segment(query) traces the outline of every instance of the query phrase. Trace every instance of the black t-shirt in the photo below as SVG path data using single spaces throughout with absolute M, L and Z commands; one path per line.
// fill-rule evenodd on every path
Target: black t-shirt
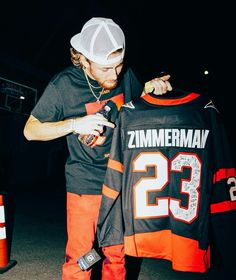
M 109 92 L 101 96 L 99 104 L 90 90 L 84 75 L 83 70 L 74 66 L 70 66 L 52 78 L 32 112 L 32 115 L 41 122 L 54 122 L 63 120 L 74 117 L 79 117 L 98 112 L 107 100 L 111 100 L 117 105 L 112 110 L 110 120 L 114 122 L 117 117 L 118 111 L 123 104 L 135 99 L 140 96 L 142 89 L 141 85 L 130 68 L 129 68 L 122 73 L 117 87 Z M 87 147 L 78 140 L 78 136 L 73 134 L 67 135 L 67 141 L 69 153 L 65 168 L 67 191 L 79 194 L 100 194 L 110 151 L 113 129 L 107 128 L 105 132 L 102 144 L 93 148 Z M 90 82 L 94 87 L 98 87 L 98 83 L 90 78 Z M 99 96 L 99 89 L 94 88 L 95 93 Z

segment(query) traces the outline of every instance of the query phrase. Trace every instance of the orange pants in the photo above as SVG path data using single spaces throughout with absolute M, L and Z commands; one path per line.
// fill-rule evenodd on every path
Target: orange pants
M 62 269 L 62 280 L 89 280 L 91 276 L 91 269 L 87 271 L 82 271 L 79 267 L 77 263 L 78 258 L 87 253 L 93 246 L 95 238 L 97 222 L 101 200 L 101 195 L 79 195 L 71 193 L 67 193 L 67 232 L 68 238 L 66 248 L 66 259 Z M 105 258 L 102 265 L 102 280 L 124 280 L 126 272 L 125 269 L 125 264 L 124 249 L 123 245 L 115 245 L 102 248 Z

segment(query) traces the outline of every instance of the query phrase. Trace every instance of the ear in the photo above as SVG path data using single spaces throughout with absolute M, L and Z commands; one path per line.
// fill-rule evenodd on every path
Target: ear
M 81 65 L 82 64 L 84 68 L 88 68 L 90 65 L 86 57 L 82 54 L 81 53 L 80 60 Z
M 70 51 L 71 55 L 75 55 L 75 49 L 71 47 L 70 46 Z

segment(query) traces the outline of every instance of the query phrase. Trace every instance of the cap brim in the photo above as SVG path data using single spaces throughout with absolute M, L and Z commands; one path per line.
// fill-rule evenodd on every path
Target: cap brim
M 70 43 L 73 48 L 79 52 L 81 51 L 80 42 L 81 33 L 79 33 L 75 35 L 71 38 Z

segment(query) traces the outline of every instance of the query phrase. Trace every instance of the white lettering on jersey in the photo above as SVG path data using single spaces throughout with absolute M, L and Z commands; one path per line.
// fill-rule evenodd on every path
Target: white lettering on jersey
M 132 148 L 155 147 L 174 147 L 197 148 L 204 148 L 206 144 L 209 133 L 209 130 L 191 129 L 148 129 L 146 130 L 137 130 L 127 131 L 128 137 L 128 148 L 132 149 Z
M 129 131 L 127 132 L 129 136 L 130 135 L 129 139 L 128 146 L 130 149 L 133 148 L 135 148 L 134 140 L 135 138 L 135 131 Z
M 227 182 L 229 185 L 233 185 L 230 187 L 230 195 L 231 201 L 235 201 L 236 199 L 236 178 L 234 177 L 230 177 Z

